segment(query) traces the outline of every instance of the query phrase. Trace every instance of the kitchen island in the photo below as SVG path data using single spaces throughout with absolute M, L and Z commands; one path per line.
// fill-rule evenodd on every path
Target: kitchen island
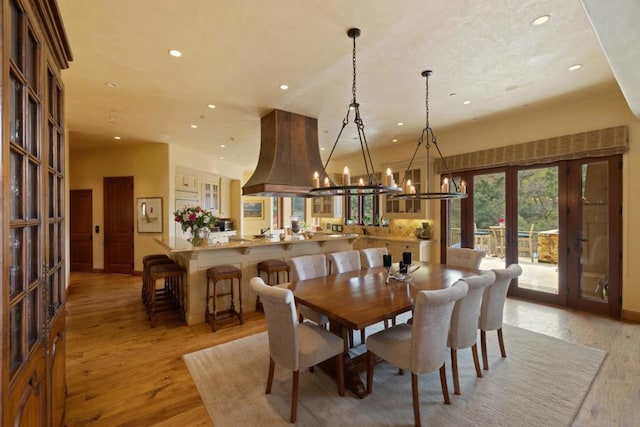
M 222 265 L 232 265 L 242 270 L 242 281 L 241 286 L 243 311 L 255 311 L 255 294 L 250 290 L 249 283 L 251 278 L 257 276 L 257 264 L 262 261 L 270 259 L 284 260 L 288 262 L 290 258 L 298 256 L 347 250 L 352 249 L 353 242 L 358 238 L 359 234 L 315 234 L 311 239 L 293 239 L 288 235 L 284 241 L 277 238 L 240 238 L 231 240 L 226 243 L 217 243 L 195 248 L 190 242 L 179 238 L 157 239 L 158 243 L 166 250 L 170 257 L 184 267 L 187 271 L 185 302 L 186 321 L 188 325 L 203 323 L 205 319 L 205 304 L 207 280 L 206 270 L 211 267 Z

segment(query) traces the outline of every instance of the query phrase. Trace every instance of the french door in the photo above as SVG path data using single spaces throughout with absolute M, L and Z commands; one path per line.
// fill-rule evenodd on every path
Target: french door
M 502 268 L 512 263 L 519 263 L 524 273 L 511 285 L 510 294 L 532 300 L 571 307 L 619 317 L 621 288 L 621 156 L 566 161 L 523 167 L 508 167 L 462 173 L 456 179 L 466 180 L 469 195 L 467 199 L 443 202 L 443 236 L 448 236 L 442 250 L 449 246 L 472 247 L 485 253 L 480 269 Z

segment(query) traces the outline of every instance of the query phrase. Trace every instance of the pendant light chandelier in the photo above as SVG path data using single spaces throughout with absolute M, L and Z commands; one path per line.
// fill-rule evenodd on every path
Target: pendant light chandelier
M 364 130 L 364 124 L 360 115 L 359 106 L 356 96 L 356 38 L 360 36 L 361 32 L 359 28 L 352 28 L 347 31 L 347 36 L 353 40 L 353 52 L 352 59 L 353 69 L 352 100 L 349 105 L 340 130 L 321 172 L 315 172 L 312 181 L 312 188 L 308 196 L 315 197 L 328 196 L 400 193 L 401 189 L 396 186 L 382 184 L 376 175 Z M 340 184 L 334 183 L 327 173 L 327 167 L 344 130 L 349 123 L 349 116 L 353 110 L 354 116 L 353 122 L 356 126 L 366 173 L 366 178 L 362 178 L 352 186 L 349 169 L 345 167 L 342 175 Z
M 388 195 L 388 197 L 395 199 L 412 200 L 446 200 L 467 198 L 466 185 L 462 180 L 459 187 L 448 168 L 438 145 L 437 140 L 429 123 L 429 77 L 432 73 L 431 69 L 421 72 L 426 82 L 426 94 L 425 98 L 426 116 L 426 125 L 419 138 L 416 148 L 410 161 L 401 184 L 400 188 L 404 189 L 404 193 Z M 426 192 L 416 193 L 410 185 L 407 185 L 407 179 L 411 170 L 418 151 L 421 145 L 426 144 Z M 430 183 L 431 177 L 431 147 L 436 149 L 440 161 L 444 170 L 445 177 L 442 182 L 438 191 L 431 191 Z

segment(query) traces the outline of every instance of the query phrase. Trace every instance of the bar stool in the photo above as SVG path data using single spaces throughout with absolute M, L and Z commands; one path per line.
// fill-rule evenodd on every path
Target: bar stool
M 272 286 L 279 283 L 280 272 L 286 272 L 287 276 L 287 283 L 290 279 L 290 271 L 291 267 L 284 261 L 280 260 L 265 260 L 257 264 L 258 277 L 261 277 L 262 272 L 266 273 L 267 277 L 266 284 Z M 262 305 L 260 301 L 259 296 L 256 296 L 256 311 L 264 312 Z M 271 283 L 271 276 L 274 272 L 276 275 L 276 279 L 275 283 Z
M 186 274 L 186 270 L 176 263 L 150 265 L 148 273 L 148 285 L 149 283 L 147 312 L 152 327 L 154 327 L 158 314 L 176 310 L 181 319 L 185 320 L 184 295 L 184 279 Z M 160 279 L 164 279 L 164 287 L 160 289 L 156 289 L 156 282 Z
M 210 323 L 213 332 L 217 332 L 217 326 L 218 320 L 227 319 L 237 317 L 241 326 L 244 323 L 241 283 L 242 274 L 240 269 L 231 265 L 222 265 L 207 269 L 207 285 L 206 298 L 205 321 Z M 218 311 L 217 306 L 217 298 L 230 296 L 230 307 L 225 310 Z M 229 288 L 228 292 L 222 291 L 218 292 L 217 283 L 222 280 L 229 280 Z M 233 279 L 238 279 L 238 297 L 239 311 L 236 311 L 234 297 L 235 297 Z M 210 300 L 212 303 L 212 311 L 209 310 Z
M 175 264 L 175 262 L 167 256 L 163 257 L 151 258 L 143 259 L 142 286 L 141 297 L 144 304 L 148 309 L 150 290 L 156 285 L 149 276 L 149 270 L 151 266 L 160 265 Z

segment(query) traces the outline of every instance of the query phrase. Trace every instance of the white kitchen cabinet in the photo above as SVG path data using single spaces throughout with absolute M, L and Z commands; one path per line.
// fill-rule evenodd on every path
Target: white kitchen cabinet
M 315 217 L 342 218 L 342 206 L 343 196 L 324 196 L 322 197 L 316 197 L 312 198 L 312 207 L 311 216 Z
M 224 177 L 220 177 L 219 200 L 219 217 L 224 218 L 230 218 L 231 202 L 231 179 Z
M 186 172 L 176 171 L 175 178 L 175 190 L 178 191 L 192 192 L 196 193 L 199 192 L 199 180 L 197 175 Z
M 206 178 L 202 178 L 200 184 L 200 200 L 201 206 L 205 209 L 212 211 L 214 215 L 219 216 L 220 186 L 220 179 L 216 177 L 210 177 Z
M 426 202 L 422 200 L 405 200 L 393 199 L 385 196 L 382 204 L 383 208 L 383 216 L 391 218 L 413 218 L 420 219 L 426 217 Z M 409 171 L 407 179 L 411 180 L 412 184 L 415 188 L 416 193 L 424 192 L 422 176 L 423 176 L 421 168 L 417 168 Z M 404 178 L 405 171 L 400 172 L 394 172 L 393 175 L 395 181 L 399 186 Z

